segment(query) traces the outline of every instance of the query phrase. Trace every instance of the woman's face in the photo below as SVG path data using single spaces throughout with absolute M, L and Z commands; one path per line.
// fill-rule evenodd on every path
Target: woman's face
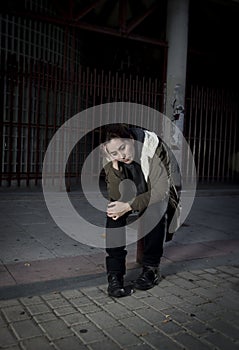
M 112 159 L 128 164 L 132 163 L 134 159 L 135 153 L 134 143 L 134 139 L 127 139 L 115 138 L 106 143 L 106 148 Z

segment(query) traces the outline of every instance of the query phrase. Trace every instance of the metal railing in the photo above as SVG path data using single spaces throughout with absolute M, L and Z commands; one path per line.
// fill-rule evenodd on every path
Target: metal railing
M 221 182 L 228 183 L 238 181 L 239 177 L 238 169 L 239 165 L 239 159 L 238 155 L 239 149 L 238 130 L 239 108 L 239 92 L 229 90 L 220 88 L 210 88 L 195 86 L 191 86 L 187 101 L 187 108 L 185 120 L 186 120 L 184 133 L 192 151 L 196 165 L 199 182 L 204 183 L 210 183 Z

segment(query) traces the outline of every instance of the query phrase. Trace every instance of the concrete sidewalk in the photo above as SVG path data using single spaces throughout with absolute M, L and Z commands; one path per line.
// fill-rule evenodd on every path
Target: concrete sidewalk
M 104 262 L 105 254 L 103 250 L 86 246 L 75 241 L 62 232 L 51 219 L 40 191 L 12 191 L 2 190 L 0 194 L 1 226 L 0 243 L 1 247 L 0 288 L 0 348 L 13 349 L 69 349 L 191 349 L 239 349 L 239 297 L 239 239 L 238 234 L 239 190 L 233 189 L 215 190 L 210 189 L 198 191 L 191 213 L 184 224 L 176 234 L 173 241 L 166 244 L 161 268 L 164 278 L 158 286 L 146 292 L 137 291 L 130 297 L 115 300 L 107 296 Z M 136 243 L 128 246 L 128 273 L 125 280 L 133 280 L 140 269 L 136 262 Z M 72 192 L 71 199 L 79 210 L 86 210 L 80 193 Z M 101 225 L 103 218 L 93 218 Z

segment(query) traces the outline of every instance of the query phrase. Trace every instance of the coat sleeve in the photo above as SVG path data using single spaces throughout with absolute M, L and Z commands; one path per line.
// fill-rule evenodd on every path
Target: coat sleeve
M 165 149 L 160 145 L 152 159 L 149 160 L 149 164 L 150 168 L 148 180 L 148 191 L 135 197 L 130 203 L 132 210 L 142 211 L 147 208 L 148 205 L 158 202 L 163 201 L 169 198 L 170 182 L 170 177 L 169 160 L 168 155 Z
M 109 200 L 111 200 L 116 201 L 120 199 L 121 195 L 119 191 L 119 185 L 123 178 L 123 174 L 122 169 L 118 170 L 114 169 L 111 161 L 104 166 L 105 174 L 105 180 L 107 185 L 107 189 Z

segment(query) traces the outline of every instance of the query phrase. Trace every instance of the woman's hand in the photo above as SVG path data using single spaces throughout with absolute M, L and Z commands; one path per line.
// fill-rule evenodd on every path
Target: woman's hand
M 116 201 L 109 203 L 109 204 L 107 208 L 107 216 L 112 218 L 113 220 L 117 220 L 118 218 L 122 216 L 128 212 L 132 210 L 132 209 L 128 203 Z

